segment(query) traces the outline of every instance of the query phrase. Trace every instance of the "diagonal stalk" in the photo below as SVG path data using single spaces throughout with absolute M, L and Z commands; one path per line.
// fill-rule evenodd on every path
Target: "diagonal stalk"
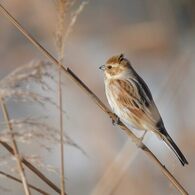
M 23 182 L 19 179 L 13 176 L 2 171 L 0 171 L 0 175 L 6 176 L 5 177 L 15 181 L 19 183 L 21 183 Z M 49 194 L 41 189 L 36 187 L 33 185 L 29 184 L 29 187 L 38 192 L 44 195 L 49 195 Z
M 8 18 L 11 23 L 15 25 L 20 32 L 35 46 L 52 62 L 59 67 L 60 66 L 63 72 L 70 78 L 97 104 L 112 120 L 116 120 L 116 117 L 104 104 L 84 83 L 68 68 L 65 68 L 62 63 L 61 65 L 56 58 L 55 58 L 41 45 L 26 31 L 10 13 L 0 4 L 0 11 Z M 127 127 L 121 122 L 119 126 L 132 140 L 138 147 L 142 149 L 147 156 L 158 165 L 161 171 L 174 186 L 181 194 L 188 195 L 188 193 L 185 189 L 169 171 L 158 159 L 152 152 L 145 144 L 141 143 L 140 139 Z
M 9 114 L 7 108 L 6 104 L 5 103 L 3 98 L 1 97 L 0 96 L 0 100 L 1 108 L 3 113 L 4 119 L 7 124 L 9 130 L 14 152 L 14 154 L 16 158 L 18 169 L 23 185 L 24 189 L 26 195 L 30 195 L 31 193 L 29 189 L 29 188 L 26 177 L 25 172 L 25 171 L 21 162 L 21 159 L 19 151 L 15 138 L 13 131 L 13 128 L 11 123 L 10 122 Z
M 55 191 L 59 194 L 61 194 L 61 190 L 51 181 L 41 172 L 33 165 L 28 161 L 25 158 L 21 157 L 21 162 L 27 167 L 35 174 L 44 182 Z M 0 143 L 7 151 L 13 155 L 14 155 L 14 151 L 12 147 L 8 144 L 0 139 Z M 66 193 L 63 194 L 66 195 Z

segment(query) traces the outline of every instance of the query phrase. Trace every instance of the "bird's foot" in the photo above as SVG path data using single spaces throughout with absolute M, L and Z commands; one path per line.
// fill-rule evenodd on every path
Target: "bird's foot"
M 147 132 L 146 129 L 143 134 L 140 138 L 140 140 L 142 143 Z
M 145 145 L 144 144 L 142 141 L 143 140 L 139 140 L 136 144 L 138 148 L 139 148 L 143 149 Z
M 143 143 L 144 138 L 147 132 L 146 129 L 143 134 L 139 139 L 139 140 L 137 144 L 138 148 L 143 148 L 144 144 Z
M 112 124 L 115 125 L 120 125 L 121 123 L 120 118 L 115 114 L 111 112 L 109 113 L 111 120 L 112 118 Z
M 116 120 L 112 119 L 112 124 L 115 125 L 120 125 L 121 123 L 120 119 L 117 115 L 116 118 Z

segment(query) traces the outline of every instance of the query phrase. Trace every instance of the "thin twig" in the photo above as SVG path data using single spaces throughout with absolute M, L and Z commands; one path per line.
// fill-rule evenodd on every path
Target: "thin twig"
M 29 189 L 28 183 L 26 178 L 25 171 L 21 162 L 20 154 L 19 151 L 15 138 L 13 131 L 13 128 L 11 123 L 10 122 L 9 114 L 7 108 L 6 104 L 5 103 L 3 98 L 1 97 L 0 96 L 0 100 L 1 108 L 3 113 L 4 119 L 7 124 L 9 130 L 14 152 L 14 154 L 16 158 L 18 169 L 18 170 L 20 174 L 24 189 L 26 195 L 30 195 L 31 193 Z
M 32 43 L 46 56 L 55 64 L 58 66 L 61 66 L 61 68 L 65 74 L 75 82 L 88 96 L 90 96 L 93 101 L 106 113 L 107 113 L 112 120 L 116 120 L 116 117 L 104 104 L 84 83 L 68 68 L 66 68 L 61 64 L 41 45 L 25 30 L 9 12 L 0 4 L 0 11 L 8 18 L 10 22 L 16 26 L 28 40 Z M 132 141 L 142 149 L 148 157 L 156 163 L 160 168 L 163 173 L 181 194 L 187 195 L 188 193 L 184 188 L 176 179 L 166 168 L 156 157 L 149 149 L 147 146 L 140 142 L 140 139 L 134 135 L 130 129 L 128 129 L 121 121 L 120 126 L 132 140 Z
M 51 181 L 41 172 L 33 165 L 28 161 L 25 158 L 21 157 L 21 162 L 27 167 L 34 173 L 44 182 L 49 186 L 55 191 L 59 194 L 61 194 L 61 190 Z M 5 142 L 1 140 L 0 139 L 0 144 L 8 151 L 13 155 L 14 155 L 14 151 L 12 147 L 8 144 Z M 64 195 L 66 195 L 65 193 Z
M 60 129 L 60 154 L 61 172 L 60 176 L 61 190 L 61 195 L 63 195 L 65 191 L 65 184 L 64 157 L 64 132 L 63 115 L 63 111 L 62 90 L 62 80 L 61 69 L 60 65 L 58 68 L 58 95 L 59 111 Z M 66 5 L 68 4 L 68 0 L 59 0 L 58 6 L 59 10 L 58 19 L 57 32 L 56 41 L 57 39 L 58 58 L 60 64 L 62 64 L 64 59 L 64 41 L 65 29 L 64 24 L 65 26 L 65 21 Z
M 59 74 L 58 89 L 58 93 L 59 109 L 60 125 L 60 151 L 61 167 L 61 195 L 63 195 L 65 192 L 65 181 L 64 160 L 64 132 L 63 115 L 63 110 L 62 93 L 62 87 L 61 83 L 62 77 L 61 72 L 61 68 L 59 68 Z
M 71 19 L 70 23 L 68 26 L 66 30 L 65 29 L 65 18 L 66 12 L 74 2 L 71 4 L 69 0 L 59 0 L 58 5 L 59 11 L 58 18 L 58 22 L 56 32 L 56 43 L 58 51 L 58 61 L 60 65 L 59 64 L 58 79 L 58 95 L 59 109 L 60 129 L 60 149 L 61 169 L 61 193 L 64 194 L 65 190 L 65 182 L 64 163 L 64 142 L 63 138 L 64 133 L 63 114 L 63 104 L 62 97 L 63 99 L 62 90 L 62 84 L 61 86 L 62 81 L 61 66 L 63 64 L 64 60 L 65 46 L 65 42 L 72 31 L 77 19 L 79 15 L 82 11 L 87 3 L 88 2 L 82 2 L 79 7 L 76 11 Z
M 22 182 L 21 180 L 17 178 L 2 171 L 0 171 L 0 174 L 6 177 L 19 183 L 23 183 Z M 44 195 L 48 195 L 50 194 L 46 192 L 41 189 L 34 186 L 35 185 L 28 184 L 30 188 L 31 188 Z

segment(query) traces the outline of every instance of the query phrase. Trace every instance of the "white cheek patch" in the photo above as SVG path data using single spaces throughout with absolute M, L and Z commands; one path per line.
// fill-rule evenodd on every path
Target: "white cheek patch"
M 112 77 L 109 73 L 108 74 L 106 70 L 105 73 L 105 79 L 111 79 Z
M 116 79 L 120 78 L 120 73 L 115 75 L 108 74 L 110 73 L 105 70 L 105 75 L 106 79 Z M 114 64 L 106 64 L 106 67 L 112 66 L 112 68 L 116 68 L 120 65 L 116 63 Z

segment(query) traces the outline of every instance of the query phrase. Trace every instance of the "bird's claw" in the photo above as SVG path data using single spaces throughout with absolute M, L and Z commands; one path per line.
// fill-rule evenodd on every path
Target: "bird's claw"
M 112 119 L 112 124 L 115 125 L 120 125 L 121 122 L 119 117 L 116 115 L 115 116 L 116 119 L 114 119 L 116 120 Z
M 111 119 L 112 119 L 112 124 L 115 125 L 120 125 L 121 123 L 120 118 L 115 114 L 111 112 L 109 113 L 107 114 L 109 114 Z
M 118 124 L 118 122 L 120 119 L 119 120 L 118 116 L 116 120 L 112 119 L 112 123 L 114 126 Z

